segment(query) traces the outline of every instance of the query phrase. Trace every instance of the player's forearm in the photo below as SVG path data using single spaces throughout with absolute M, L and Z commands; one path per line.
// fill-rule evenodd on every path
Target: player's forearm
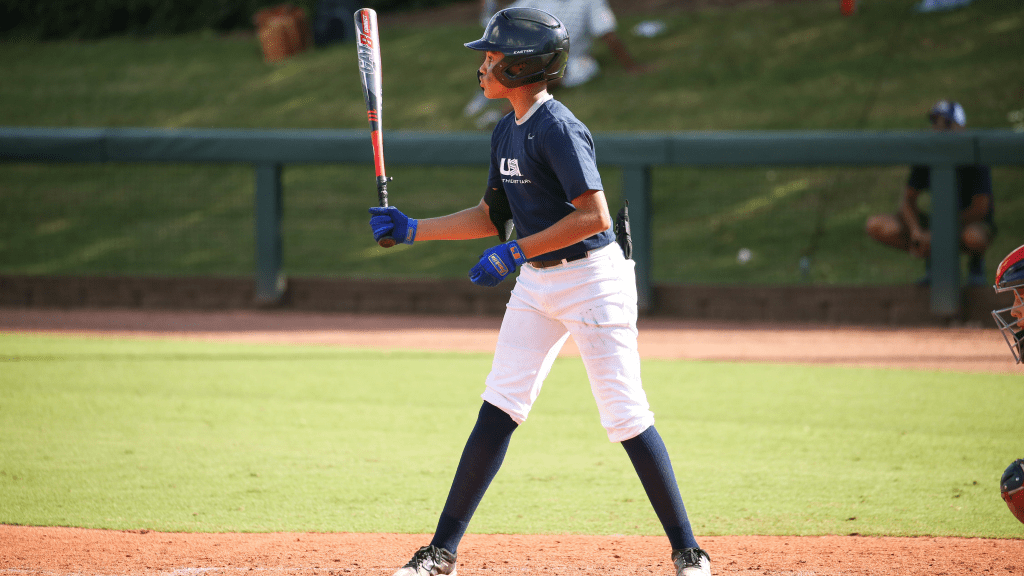
M 912 233 L 916 233 L 921 231 L 921 228 L 918 213 L 913 209 L 905 206 L 900 209 L 899 213 L 908 230 Z
M 577 210 L 562 219 L 550 227 L 540 232 L 518 241 L 524 255 L 528 259 L 575 244 L 610 228 L 611 224 L 610 217 L 605 210 L 604 214 Z
M 609 32 L 602 37 L 615 57 L 626 70 L 631 70 L 637 67 L 637 64 L 615 32 Z
M 464 240 L 481 238 L 496 235 L 497 232 L 489 218 L 485 205 L 478 205 L 453 214 L 444 216 L 419 220 L 416 241 L 439 240 Z

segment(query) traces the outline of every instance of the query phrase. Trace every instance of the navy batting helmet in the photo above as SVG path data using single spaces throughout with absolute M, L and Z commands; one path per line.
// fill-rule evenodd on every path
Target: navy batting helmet
M 568 58 L 570 43 L 567 28 L 554 16 L 537 8 L 505 8 L 496 13 L 490 20 L 481 39 L 464 44 L 469 48 L 481 51 L 496 51 L 504 54 L 504 58 L 496 65 L 493 71 L 497 80 L 506 87 L 513 88 L 545 80 L 554 80 L 563 77 Z
M 1002 497 L 1008 506 L 1012 514 L 1024 524 L 1024 459 L 1018 459 L 1009 466 L 1002 475 L 1000 485 Z

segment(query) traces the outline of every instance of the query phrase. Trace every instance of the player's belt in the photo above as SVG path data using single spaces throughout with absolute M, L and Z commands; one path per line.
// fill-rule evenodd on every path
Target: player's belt
M 547 268 L 583 259 L 587 257 L 589 253 L 584 253 L 577 255 L 568 257 L 564 259 L 550 260 L 530 261 L 529 264 L 536 268 L 540 269 Z

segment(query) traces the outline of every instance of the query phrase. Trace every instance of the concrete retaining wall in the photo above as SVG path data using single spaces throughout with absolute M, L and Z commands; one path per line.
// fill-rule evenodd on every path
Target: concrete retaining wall
M 755 322 L 793 322 L 844 325 L 935 326 L 966 323 L 987 326 L 992 322 L 990 311 L 1012 304 L 1012 296 L 995 294 L 990 287 L 965 288 L 962 293 L 962 314 L 956 318 L 937 318 L 929 312 L 929 289 L 915 286 L 750 286 L 678 285 L 654 285 L 655 308 L 650 316 L 713 320 L 735 320 Z M 254 281 L 250 278 L 176 277 L 105 277 L 0 275 L 0 307 L 99 307 L 185 309 L 217 309 L 256 308 Z M 287 282 L 284 298 L 276 305 L 284 309 L 337 312 L 497 316 L 503 313 L 513 282 L 507 282 L 494 288 L 478 287 L 463 279 L 430 280 L 293 278 Z

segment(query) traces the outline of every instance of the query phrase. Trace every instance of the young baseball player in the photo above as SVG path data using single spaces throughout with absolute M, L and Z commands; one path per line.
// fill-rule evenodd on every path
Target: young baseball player
M 505 241 L 507 219 L 513 220 L 518 238 L 487 249 L 468 275 L 475 284 L 494 286 L 520 268 L 505 314 L 477 422 L 467 442 L 433 538 L 395 576 L 455 575 L 457 548 L 482 497 L 500 467 L 513 432 L 524 422 L 562 345 L 571 334 L 578 345 L 608 438 L 623 445 L 669 538 L 677 576 L 710 575 L 710 559 L 695 540 L 678 489 L 667 450 L 658 433 L 641 383 L 636 324 L 637 315 L 634 265 L 615 241 L 589 130 L 547 92 L 547 82 L 564 74 L 570 39 L 561 22 L 546 12 L 530 8 L 509 8 L 494 14 L 481 38 L 465 46 L 486 53 L 478 72 L 479 83 L 488 99 L 506 98 L 515 110 L 499 121 L 493 132 L 488 185 L 482 201 L 474 207 L 442 217 L 418 220 L 407 217 L 394 207 L 370 209 L 374 239 L 388 234 L 409 244 L 426 240 L 483 238 L 498 234 Z

